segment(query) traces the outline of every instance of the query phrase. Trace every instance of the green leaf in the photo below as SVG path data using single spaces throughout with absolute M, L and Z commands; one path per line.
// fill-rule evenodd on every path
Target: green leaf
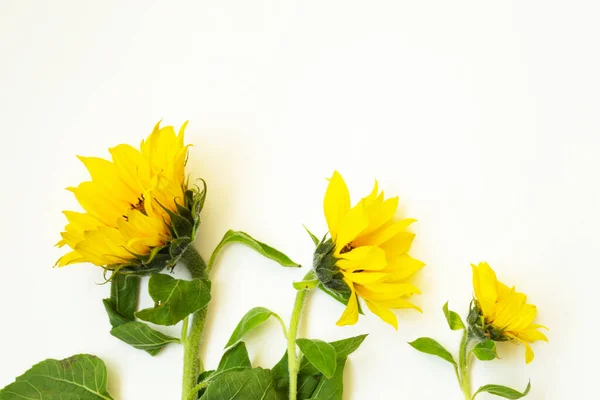
M 142 322 L 136 321 L 132 321 L 115 327 L 110 331 L 111 335 L 131 345 L 137 349 L 143 350 L 153 356 L 155 356 L 165 346 L 170 343 L 177 343 L 181 341 L 176 338 L 168 336 L 155 330 Z
M 308 361 L 328 378 L 332 378 L 335 372 L 337 363 L 336 352 L 335 348 L 330 344 L 321 340 L 315 339 L 297 339 L 296 343 Z
M 263 307 L 255 307 L 247 312 L 242 318 L 234 330 L 230 338 L 225 347 L 226 348 L 232 346 L 241 340 L 245 334 L 259 326 L 272 316 L 280 317 L 270 310 Z
M 336 352 L 336 357 L 338 362 L 343 359 L 347 358 L 351 354 L 359 347 L 368 335 L 365 334 L 354 337 L 328 343 L 333 346 Z M 300 366 L 300 374 L 316 375 L 320 372 L 305 358 L 302 358 Z M 287 374 L 287 368 L 286 371 Z
M 498 357 L 495 342 L 491 340 L 487 340 L 477 344 L 472 350 L 472 351 L 479 360 L 486 361 L 492 360 Z
M 424 353 L 434 355 L 439 357 L 449 362 L 455 366 L 457 365 L 453 357 L 450 352 L 443 347 L 443 346 L 433 339 L 425 337 L 423 337 L 409 343 L 415 349 Z
M 343 358 L 338 361 L 336 371 L 333 377 L 329 379 L 323 378 L 319 381 L 318 385 L 309 400 L 343 400 L 343 380 L 344 370 L 347 358 Z
M 529 392 L 531 388 L 531 383 L 529 382 L 524 392 L 522 393 L 516 390 L 509 387 L 498 385 L 494 385 L 492 384 L 481 386 L 473 396 L 473 399 L 480 393 L 486 392 L 490 394 L 494 395 L 508 399 L 519 399 L 526 396 Z
M 273 379 L 269 370 L 258 368 L 236 371 L 231 371 L 223 374 L 210 384 L 201 400 L 278 400 L 273 385 Z
M 320 241 L 307 227 L 303 225 L 304 228 L 311 238 L 316 247 L 317 246 L 318 246 L 320 242 Z
M 130 321 L 115 311 L 113 308 L 112 302 L 108 299 L 103 299 L 103 303 L 105 307 L 107 313 L 109 317 L 109 321 L 113 328 L 114 327 L 121 325 Z
M 78 354 L 63 360 L 48 359 L 37 364 L 17 378 L 15 382 L 10 384 L 0 391 L 0 400 L 32 399 L 57 400 L 65 399 L 94 400 L 102 399 L 107 400 L 113 399 L 107 391 L 107 372 L 103 361 L 96 356 L 84 354 Z
M 465 326 L 460 316 L 455 312 L 448 309 L 448 303 L 447 301 L 443 307 L 443 311 L 449 326 L 451 330 L 458 330 L 465 329 Z
M 116 273 L 116 275 L 112 277 L 111 284 L 111 293 L 110 300 L 114 311 L 129 321 L 134 321 L 134 314 L 138 305 L 139 291 L 141 278 L 137 276 Z
M 209 271 L 212 267 L 218 254 L 225 245 L 229 243 L 238 243 L 246 245 L 264 256 L 276 262 L 285 267 L 300 267 L 300 264 L 294 262 L 288 257 L 286 255 L 262 242 L 256 240 L 246 233 L 239 231 L 228 230 L 221 241 L 215 249 L 209 261 L 208 267 Z
M 150 277 L 148 287 L 150 295 L 155 302 L 155 307 L 142 310 L 134 314 L 142 320 L 165 326 L 174 325 L 189 315 L 207 306 L 211 298 L 210 289 L 210 285 L 206 282 L 199 279 L 195 279 L 190 281 L 177 279 L 165 274 L 155 274 Z
M 297 290 L 307 290 L 315 288 L 319 283 L 319 279 L 315 279 L 313 280 L 305 280 L 293 283 L 293 287 Z
M 246 346 L 244 342 L 240 342 L 232 347 L 224 353 L 220 361 L 216 372 L 225 372 L 236 369 L 235 370 L 252 368 L 248 353 Z

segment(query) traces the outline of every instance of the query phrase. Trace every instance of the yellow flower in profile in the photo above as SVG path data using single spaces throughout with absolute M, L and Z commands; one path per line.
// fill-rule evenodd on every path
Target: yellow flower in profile
M 167 264 L 174 265 L 174 261 L 194 238 L 198 223 L 197 219 L 204 197 L 194 190 L 187 190 L 185 170 L 188 146 L 184 144 L 185 123 L 177 134 L 172 126 L 160 128 L 160 121 L 147 139 L 142 141 L 139 150 L 127 144 L 121 144 L 109 150 L 113 161 L 90 157 L 79 157 L 91 174 L 91 181 L 84 182 L 75 188 L 67 188 L 73 193 L 85 212 L 65 211 L 68 222 L 57 246 L 69 246 L 72 250 L 60 258 L 55 265 L 60 267 L 71 264 L 87 262 L 113 270 L 138 272 L 164 268 Z
M 324 199 L 324 210 L 331 239 L 322 241 L 315 252 L 314 269 L 324 290 L 347 305 L 337 325 L 351 325 L 357 322 L 360 309 L 358 297 L 362 298 L 369 309 L 383 320 L 396 328 L 398 327 L 397 317 L 390 309 L 412 308 L 421 311 L 418 307 L 407 300 L 411 295 L 420 293 L 419 289 L 406 280 L 425 264 L 407 255 L 415 235 L 406 229 L 416 220 L 410 219 L 395 220 L 394 216 L 398 206 L 398 197 L 384 199 L 384 192 L 379 192 L 377 181 L 371 194 L 359 201 L 355 206 L 351 207 L 348 189 L 341 175 L 336 171 L 331 178 Z
M 486 263 L 482 262 L 478 266 L 472 265 L 473 273 L 473 284 L 476 300 L 476 309 L 472 310 L 469 321 L 476 333 L 497 341 L 507 340 L 516 341 L 524 344 L 526 348 L 525 357 L 526 363 L 530 363 L 534 358 L 534 354 L 529 344 L 539 340 L 548 341 L 547 337 L 538 330 L 546 327 L 533 323 L 537 313 L 537 309 L 535 305 L 525 303 L 527 299 L 523 293 L 516 292 L 515 287 L 510 288 L 499 281 L 493 269 Z

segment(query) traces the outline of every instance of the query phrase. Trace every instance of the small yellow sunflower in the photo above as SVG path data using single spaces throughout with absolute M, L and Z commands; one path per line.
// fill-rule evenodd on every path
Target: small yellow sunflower
M 487 263 L 481 262 L 478 266 L 472 265 L 473 273 L 473 285 L 475 293 L 474 305 L 469 315 L 469 323 L 476 334 L 483 338 L 487 338 L 498 341 L 508 340 L 523 343 L 526 349 L 525 354 L 526 363 L 530 363 L 534 358 L 534 354 L 529 344 L 539 340 L 548 341 L 547 337 L 540 331 L 544 326 L 532 323 L 538 313 L 535 305 L 525 303 L 527 299 L 525 294 L 516 292 L 515 287 L 510 288 L 498 280 L 494 271 Z
M 396 328 L 398 327 L 397 317 L 390 309 L 411 308 L 421 310 L 406 299 L 421 292 L 407 280 L 425 264 L 407 255 L 415 235 L 406 229 L 416 220 L 412 219 L 395 220 L 394 216 L 398 206 L 398 197 L 384 199 L 384 192 L 379 192 L 377 181 L 372 193 L 351 207 L 348 189 L 341 175 L 336 171 L 331 178 L 324 199 L 324 210 L 331 238 L 325 239 L 318 245 L 314 258 L 314 267 L 322 289 L 347 305 L 337 325 L 351 325 L 357 322 L 360 309 L 358 297 L 362 298 L 369 309 L 383 320 Z
M 60 267 L 71 264 L 87 262 L 113 270 L 125 272 L 149 272 L 172 265 L 193 239 L 199 223 L 198 215 L 204 200 L 204 194 L 194 189 L 188 190 L 185 175 L 185 167 L 188 147 L 184 143 L 185 122 L 177 135 L 172 126 L 160 128 L 160 121 L 146 140 L 142 140 L 139 150 L 127 144 L 121 144 L 109 150 L 113 161 L 90 157 L 79 157 L 91 174 L 91 181 L 82 182 L 77 188 L 67 188 L 73 193 L 85 212 L 65 211 L 68 222 L 57 247 L 69 246 L 72 250 L 60 258 L 55 265 Z

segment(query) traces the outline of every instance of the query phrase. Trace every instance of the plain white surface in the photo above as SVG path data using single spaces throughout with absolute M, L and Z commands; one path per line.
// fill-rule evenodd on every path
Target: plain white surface
M 332 340 L 362 333 L 371 334 L 347 367 L 345 399 L 461 399 L 452 368 L 443 361 L 413 351 L 405 342 L 431 335 L 456 352 L 460 337 L 448 329 L 440 308 L 449 299 L 451 308 L 465 315 L 472 292 L 469 263 L 487 259 L 507 284 L 516 284 L 539 309 L 538 321 L 550 327 L 549 343 L 535 343 L 536 360 L 526 367 L 522 347 L 499 345 L 502 360 L 475 365 L 474 386 L 492 382 L 522 389 L 530 378 L 533 386 L 529 399 L 588 399 L 597 390 L 596 361 L 598 267 L 600 82 L 598 3 L 594 1 L 276 1 L 104 2 L 4 0 L 0 4 L 0 84 L 2 209 L 0 303 L 0 388 L 43 358 L 63 358 L 82 351 L 103 357 L 109 369 L 109 389 L 117 399 L 179 399 L 182 349 L 174 344 L 154 359 L 112 338 L 101 299 L 109 295 L 100 269 L 87 265 L 51 269 L 62 251 L 53 247 L 65 222 L 60 211 L 77 207 L 66 187 L 88 178 L 75 154 L 108 156 L 107 148 L 119 143 L 137 144 L 159 120 L 178 126 L 189 118 L 190 173 L 208 180 L 209 193 L 197 246 L 206 258 L 228 228 L 243 230 L 281 249 L 308 267 L 313 247 L 301 224 L 322 235 L 326 228 L 321 206 L 327 178 L 335 168 L 346 178 L 354 201 L 369 192 L 376 177 L 388 195 L 400 195 L 402 214 L 419 219 L 413 254 L 428 264 L 415 281 L 424 293 L 415 299 L 425 313 L 401 312 L 398 333 L 369 314 L 355 326 L 340 328 L 334 325 L 343 308 L 320 292 L 311 297 L 302 335 Z M 232 246 L 221 257 L 213 277 L 213 297 L 204 353 L 207 367 L 215 366 L 228 337 L 242 315 L 253 306 L 266 306 L 289 318 L 294 295 L 291 284 L 306 272 L 282 268 L 243 247 Z M 254 364 L 271 367 L 284 351 L 284 341 L 275 322 L 247 338 Z

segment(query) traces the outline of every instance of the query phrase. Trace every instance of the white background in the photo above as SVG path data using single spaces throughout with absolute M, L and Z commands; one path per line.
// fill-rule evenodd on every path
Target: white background
M 424 293 L 414 299 L 425 312 L 400 311 L 398 332 L 370 314 L 351 327 L 334 326 L 343 308 L 321 292 L 312 295 L 301 335 L 331 340 L 364 333 L 371 333 L 347 367 L 345 399 L 461 399 L 452 368 L 444 361 L 415 352 L 406 342 L 427 334 L 456 352 L 461 334 L 449 331 L 440 308 L 449 299 L 451 308 L 465 315 L 472 292 L 470 263 L 487 260 L 505 283 L 517 285 L 539 309 L 538 321 L 550 327 L 550 343 L 535 343 L 536 361 L 525 366 L 522 346 L 499 345 L 501 361 L 475 364 L 474 386 L 493 382 L 523 389 L 530 378 L 533 386 L 529 399 L 590 399 L 597 388 L 598 274 L 600 80 L 598 3 L 594 1 L 282 1 L 101 2 L 4 0 L 0 4 L 1 225 L 0 332 L 0 388 L 43 358 L 63 358 L 83 351 L 101 356 L 109 368 L 109 391 L 118 399 L 179 399 L 182 349 L 174 344 L 153 358 L 112 338 L 101 299 L 109 295 L 100 269 L 86 264 L 53 270 L 54 261 L 65 252 L 52 247 L 66 222 L 60 211 L 78 207 L 66 188 L 88 178 L 76 155 L 108 156 L 107 148 L 120 143 L 137 144 L 159 120 L 178 126 L 188 119 L 187 141 L 192 144 L 188 172 L 208 181 L 209 193 L 197 246 L 206 258 L 228 228 L 243 230 L 281 249 L 308 268 L 314 249 L 301 224 L 321 235 L 326 231 L 321 205 L 327 178 L 336 168 L 346 177 L 354 202 L 369 192 L 376 177 L 387 194 L 401 196 L 401 215 L 418 218 L 413 255 L 428 263 L 415 280 Z M 241 246 L 231 246 L 219 260 L 213 278 L 213 299 L 204 352 L 207 367 L 214 367 L 233 328 L 248 308 L 265 305 L 288 319 L 295 294 L 290 282 L 301 279 L 305 271 L 284 269 Z M 254 365 L 271 367 L 284 352 L 284 341 L 275 321 L 247 338 Z

